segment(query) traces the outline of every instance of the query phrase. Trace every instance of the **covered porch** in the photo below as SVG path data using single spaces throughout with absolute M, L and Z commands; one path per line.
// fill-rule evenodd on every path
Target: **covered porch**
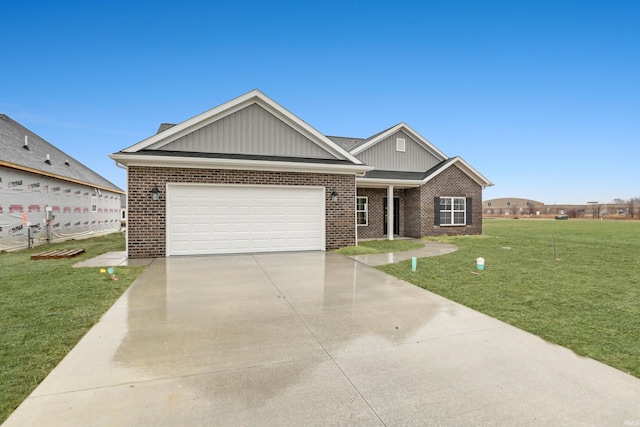
M 357 239 L 385 238 L 389 240 L 400 237 L 420 238 L 420 216 L 421 210 L 419 192 L 421 183 L 396 180 L 385 180 L 381 182 L 359 182 L 357 186 L 356 214 L 357 228 Z M 391 205 L 388 200 L 394 200 Z

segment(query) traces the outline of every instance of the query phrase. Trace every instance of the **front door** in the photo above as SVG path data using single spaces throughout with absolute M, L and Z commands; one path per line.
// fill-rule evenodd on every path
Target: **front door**
M 393 209 L 394 209 L 393 213 L 394 225 L 393 223 L 394 235 L 399 234 L 400 222 L 400 213 L 399 215 L 400 207 L 400 202 L 398 197 L 394 197 Z M 383 201 L 383 205 L 384 219 L 383 218 L 384 227 L 383 234 L 387 236 L 387 197 L 384 197 Z

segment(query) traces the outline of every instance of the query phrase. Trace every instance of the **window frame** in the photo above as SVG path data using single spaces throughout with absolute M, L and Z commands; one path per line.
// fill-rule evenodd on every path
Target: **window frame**
M 356 196 L 356 225 L 359 226 L 368 226 L 368 196 Z M 359 223 L 359 219 L 360 219 L 359 213 L 364 213 L 364 217 L 365 221 L 363 224 Z M 364 199 L 364 209 L 359 209 L 359 199 Z
M 91 198 L 90 209 L 91 213 L 97 213 L 98 208 L 97 205 L 97 199 L 99 199 L 95 196 L 91 196 Z
M 459 226 L 467 226 L 467 198 L 456 196 L 445 196 L 440 198 L 439 221 L 439 225 L 444 227 Z M 463 222 L 456 222 L 456 214 L 458 214 L 462 213 Z M 462 207 L 457 209 L 455 199 L 462 200 Z M 449 214 L 449 222 L 443 221 L 443 214 Z M 446 210 L 447 200 L 449 201 L 450 208 Z

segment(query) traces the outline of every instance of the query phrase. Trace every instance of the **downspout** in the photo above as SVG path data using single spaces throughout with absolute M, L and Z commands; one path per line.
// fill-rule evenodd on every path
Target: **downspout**
M 388 240 L 394 240 L 394 232 L 395 234 L 394 225 L 394 186 L 389 184 L 387 195 L 387 228 Z
M 127 221 L 127 225 L 125 229 L 125 253 L 127 260 L 128 258 L 128 240 L 129 242 L 128 235 L 128 221 L 129 217 L 128 212 L 128 195 L 127 191 L 125 191 L 126 199 L 126 203 L 127 213 L 126 217 Z M 125 165 L 117 161 L 115 161 L 117 167 L 123 169 L 127 172 L 126 180 L 127 184 L 127 188 L 128 186 L 128 167 Z

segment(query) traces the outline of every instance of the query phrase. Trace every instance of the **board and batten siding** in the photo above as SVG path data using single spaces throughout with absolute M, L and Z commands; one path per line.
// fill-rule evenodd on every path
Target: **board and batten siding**
M 358 154 L 357 157 L 366 164 L 374 167 L 379 170 L 407 171 L 414 172 L 425 172 L 442 161 L 429 152 L 421 145 L 401 130 L 374 145 L 368 149 Z M 396 151 L 396 138 L 404 138 L 406 146 L 404 152 L 400 152 Z
M 253 104 L 219 120 L 182 137 L 158 149 L 161 150 L 212 153 L 225 153 L 292 157 L 334 159 L 333 155 L 320 147 L 290 126 L 258 105 Z

